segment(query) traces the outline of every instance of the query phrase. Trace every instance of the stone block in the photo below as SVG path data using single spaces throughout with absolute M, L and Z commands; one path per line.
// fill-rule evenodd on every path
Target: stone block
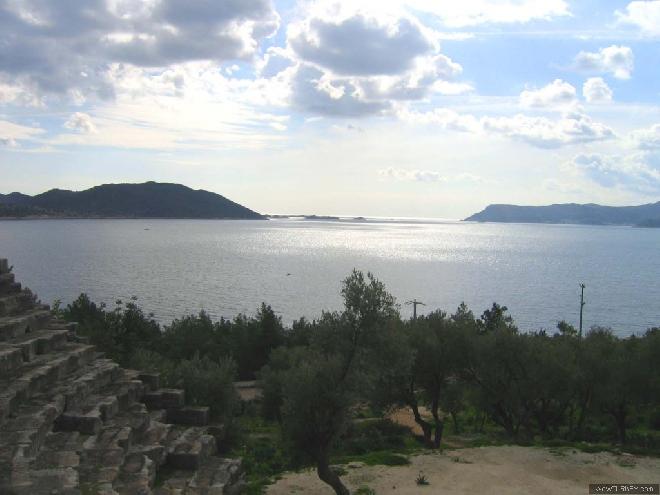
M 8 260 L 4 258 L 0 258 L 0 274 L 9 273 L 9 267 Z
M 141 373 L 136 377 L 144 383 L 148 391 L 157 391 L 160 387 L 160 373 Z
M 179 389 L 160 389 L 153 392 L 148 392 L 144 395 L 143 400 L 144 402 L 150 410 L 157 409 L 171 409 L 183 407 L 185 402 L 185 395 L 183 390 Z
M 208 425 L 210 418 L 210 409 L 207 407 L 182 407 L 184 408 L 170 409 L 167 410 L 167 422 L 181 425 L 196 426 L 204 426 Z
M 102 425 L 101 415 L 100 411 L 96 410 L 86 414 L 78 414 L 70 412 L 62 414 L 61 416 L 56 419 L 54 426 L 55 431 L 76 431 L 85 435 L 95 435 L 100 432 Z

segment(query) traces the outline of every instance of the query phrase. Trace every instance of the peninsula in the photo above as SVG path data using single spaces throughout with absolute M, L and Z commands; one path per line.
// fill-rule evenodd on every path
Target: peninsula
M 542 223 L 565 224 L 614 225 L 622 225 L 651 227 L 660 225 L 660 202 L 635 206 L 626 206 L 618 207 L 593 204 L 556 204 L 544 206 L 522 206 L 503 204 L 491 204 L 483 210 L 465 219 L 465 221 L 506 223 Z

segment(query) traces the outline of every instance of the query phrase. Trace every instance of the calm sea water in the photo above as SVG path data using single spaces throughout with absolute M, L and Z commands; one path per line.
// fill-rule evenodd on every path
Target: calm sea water
M 19 280 L 36 292 L 45 303 L 58 299 L 68 303 L 83 291 L 93 299 L 113 305 L 115 300 L 137 296 L 142 307 L 163 322 L 204 309 L 214 317 L 253 313 L 262 301 L 272 305 L 287 323 L 301 316 L 313 318 L 324 309 L 340 309 L 340 284 L 353 268 L 374 272 L 397 298 L 406 317 L 413 311 L 404 301 L 416 298 L 426 303 L 421 312 L 439 308 L 452 311 L 464 300 L 478 315 L 495 301 L 507 306 L 521 329 L 553 329 L 561 318 L 577 325 L 579 312 L 579 282 L 586 283 L 585 329 L 593 325 L 609 326 L 622 335 L 660 325 L 660 229 L 613 227 L 506 224 L 347 222 L 287 220 L 249 221 L 139 220 L 33 220 L 0 222 L 0 257 L 8 257 Z

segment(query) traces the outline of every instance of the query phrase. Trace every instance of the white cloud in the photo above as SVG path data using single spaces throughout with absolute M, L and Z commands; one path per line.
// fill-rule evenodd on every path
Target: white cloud
M 600 77 L 594 77 L 586 80 L 583 86 L 583 96 L 588 103 L 599 103 L 610 102 L 612 99 L 613 93 L 605 81 Z
M 614 131 L 605 125 L 594 121 L 588 116 L 579 112 L 575 112 L 563 116 L 557 120 L 553 120 L 543 117 L 532 117 L 521 114 L 510 117 L 485 117 L 480 120 L 484 130 L 504 135 L 513 139 L 523 141 L 540 148 L 555 148 L 566 145 L 570 145 L 605 140 L 615 137 Z
M 20 141 L 25 140 L 31 140 L 45 131 L 43 129 L 36 127 L 30 127 L 17 124 L 4 120 L 0 120 L 0 145 L 10 147 L 14 147 L 18 146 Z
M 647 129 L 643 129 L 632 132 L 632 138 L 637 147 L 644 150 L 660 150 L 660 124 L 655 124 Z
M 430 170 L 409 169 L 401 168 L 389 167 L 378 171 L 379 178 L 383 180 L 390 180 L 410 182 L 433 182 L 442 183 L 447 182 L 467 184 L 474 184 L 483 182 L 483 178 L 479 176 L 469 173 L 462 173 L 450 176 L 445 176 L 436 171 Z
M 96 106 L 91 116 L 71 118 L 71 126 L 78 125 L 82 130 L 89 119 L 97 132 L 82 135 L 78 133 L 66 133 L 51 139 L 48 144 L 53 146 L 64 145 L 107 146 L 156 150 L 205 150 L 261 148 L 274 145 L 283 140 L 282 132 L 287 126 L 289 117 L 278 113 L 278 109 L 263 97 L 262 82 L 229 77 L 217 70 L 216 64 L 204 62 L 177 66 L 165 71 L 139 68 L 119 64 L 111 68 L 113 84 L 118 88 L 116 100 Z M 277 94 L 277 99 L 285 98 L 284 94 Z
M 438 182 L 444 181 L 448 180 L 439 173 L 439 172 L 427 170 L 409 169 L 402 169 L 391 167 L 378 171 L 378 174 L 381 179 L 390 179 L 400 181 L 431 182 Z
M 115 98 L 114 88 L 107 78 L 107 67 L 114 63 L 126 63 L 143 67 L 163 67 L 192 61 L 250 59 L 257 53 L 259 41 L 275 33 L 279 25 L 279 17 L 270 0 L 211 1 L 191 2 L 184 0 L 86 0 L 84 8 L 61 1 L 25 0 L 1 2 L 0 10 L 2 41 L 0 45 L 0 82 L 24 80 L 39 99 L 42 95 L 74 96 L 78 99 L 92 96 L 104 100 Z
M 550 20 L 557 17 L 563 17 L 571 15 L 568 4 L 565 0 L 463 0 L 459 1 L 419 0 L 354 0 L 350 3 L 365 8 L 390 9 L 407 9 L 433 15 L 446 26 L 456 28 L 486 24 L 500 24 L 523 23 L 538 20 Z
M 64 123 L 64 127 L 68 129 L 76 131 L 80 133 L 87 134 L 96 133 L 97 131 L 96 127 L 93 122 L 91 117 L 88 114 L 80 112 L 76 112 Z
M 412 124 L 437 126 L 442 129 L 460 132 L 478 133 L 482 131 L 481 122 L 475 116 L 467 114 L 460 114 L 453 110 L 445 108 L 437 108 L 431 111 L 425 112 L 419 112 L 411 111 L 405 107 L 398 110 L 397 115 L 401 120 Z
M 295 109 L 321 115 L 352 117 L 380 114 L 391 109 L 397 101 L 422 100 L 434 93 L 447 94 L 462 94 L 473 90 L 470 84 L 455 80 L 462 72 L 462 66 L 440 52 L 436 33 L 425 27 L 414 17 L 400 9 L 361 2 L 348 4 L 331 1 L 317 1 L 307 5 L 302 18 L 290 24 L 287 30 L 288 49 L 271 49 L 260 63 L 261 74 L 267 78 L 288 72 L 290 84 L 290 99 Z
M 649 36 L 660 36 L 660 0 L 652 1 L 632 1 L 626 7 L 624 12 L 617 11 L 616 15 L 620 23 L 633 25 L 639 28 L 642 33 Z
M 576 89 L 570 84 L 560 79 L 556 79 L 551 83 L 542 88 L 534 90 L 525 90 L 520 95 L 520 102 L 523 107 L 534 108 L 564 108 L 572 106 L 576 103 Z
M 623 156 L 617 155 L 585 154 L 577 155 L 568 165 L 587 178 L 603 187 L 627 190 L 650 195 L 660 193 L 660 164 L 655 156 L 648 153 L 637 153 Z
M 447 2 L 439 2 L 435 0 L 411 0 L 410 5 L 415 8 L 437 15 L 447 26 L 458 27 L 473 26 L 488 23 L 524 23 L 536 20 L 549 20 L 556 17 L 570 16 L 568 5 L 564 0 L 466 0 Z
M 504 136 L 517 141 L 521 141 L 538 148 L 557 148 L 565 146 L 611 139 L 615 137 L 614 131 L 606 125 L 594 121 L 588 116 L 578 111 L 566 113 L 557 119 L 519 114 L 512 116 L 486 116 L 478 117 L 468 114 L 462 114 L 449 109 L 440 108 L 427 112 L 412 112 L 407 109 L 401 109 L 397 114 L 401 120 L 415 124 L 430 125 L 435 125 L 443 129 L 476 134 L 483 133 Z
M 340 75 L 388 75 L 401 74 L 412 67 L 416 58 L 430 53 L 436 49 L 436 44 L 429 34 L 415 18 L 407 17 L 374 16 L 359 12 L 345 18 L 320 17 L 309 17 L 298 23 L 292 23 L 288 28 L 288 42 L 297 56 L 308 63 L 313 63 Z
M 580 52 L 575 58 L 574 64 L 577 70 L 587 72 L 606 73 L 610 73 L 615 77 L 619 79 L 630 79 L 634 66 L 634 56 L 631 47 L 612 45 L 606 48 L 602 48 L 597 52 Z
M 304 65 L 299 65 L 292 73 L 290 103 L 296 109 L 308 113 L 339 117 L 359 117 L 381 113 L 390 108 L 391 104 L 386 100 L 365 100 L 361 94 L 359 88 L 349 79 L 334 79 L 315 67 Z

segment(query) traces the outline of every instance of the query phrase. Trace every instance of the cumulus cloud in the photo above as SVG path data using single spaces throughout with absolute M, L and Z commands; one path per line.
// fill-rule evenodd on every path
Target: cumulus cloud
M 287 31 L 287 49 L 274 50 L 263 59 L 261 72 L 265 78 L 289 72 L 291 84 L 291 100 L 297 109 L 322 115 L 355 117 L 380 113 L 391 108 L 396 101 L 422 100 L 433 93 L 446 94 L 461 94 L 473 90 L 470 84 L 455 80 L 462 72 L 462 66 L 439 52 L 439 45 L 434 32 L 423 26 L 413 17 L 401 11 L 393 11 L 365 6 L 363 2 L 349 5 L 332 2 L 316 2 L 307 10 L 304 18 L 291 24 Z
M 512 116 L 502 116 L 498 117 L 488 116 L 477 117 L 469 114 L 462 114 L 449 109 L 439 108 L 428 112 L 413 112 L 406 110 L 398 111 L 398 116 L 404 121 L 419 124 L 435 125 L 441 128 L 459 132 L 482 133 L 504 136 L 511 139 L 524 142 L 538 148 L 558 148 L 564 146 L 605 140 L 614 138 L 615 134 L 612 129 L 601 123 L 595 122 L 587 115 L 578 111 L 565 113 L 560 118 L 554 119 L 519 114 Z
M 559 119 L 553 120 L 543 117 L 532 117 L 520 114 L 510 117 L 485 117 L 480 120 L 485 130 L 503 135 L 513 139 L 523 141 L 540 148 L 557 148 L 563 146 L 605 140 L 615 137 L 614 130 L 601 123 L 595 122 L 588 116 L 579 112 L 575 112 L 563 116 Z
M 387 75 L 398 74 L 412 67 L 416 57 L 429 53 L 434 49 L 434 42 L 427 34 L 418 22 L 409 17 L 391 18 L 381 18 L 368 16 L 362 13 L 358 13 L 353 16 L 337 21 L 321 18 L 309 18 L 300 23 L 290 25 L 288 39 L 294 51 L 302 60 L 319 65 L 337 74 L 346 75 Z
M 304 112 L 337 117 L 361 117 L 380 113 L 391 107 L 390 103 L 384 100 L 376 101 L 365 100 L 360 94 L 359 89 L 350 80 L 334 80 L 315 67 L 305 65 L 301 65 L 292 73 L 291 84 L 291 103 L 293 107 Z
M 551 83 L 539 89 L 533 90 L 525 90 L 520 95 L 520 102 L 522 106 L 530 108 L 564 108 L 576 104 L 576 89 L 570 84 L 560 79 L 556 79 Z
M 602 103 L 612 101 L 613 92 L 604 80 L 600 76 L 587 79 L 584 84 L 582 90 L 585 100 L 589 103 Z
M 76 131 L 85 134 L 96 133 L 97 131 L 96 127 L 93 122 L 91 117 L 88 114 L 80 112 L 76 112 L 64 123 L 64 127 L 68 129 Z
M 651 128 L 638 130 L 632 133 L 632 138 L 637 147 L 644 150 L 660 150 L 660 124 L 655 124 L 650 127 Z
M 87 0 L 83 8 L 75 3 L 51 0 L 25 0 L 20 2 L 4 0 L 0 4 L 0 76 L 6 81 L 24 80 L 37 91 L 47 94 L 68 95 L 71 91 L 107 99 L 114 96 L 114 88 L 107 78 L 107 67 L 113 63 L 127 63 L 147 67 L 159 67 L 199 60 L 223 60 L 252 57 L 256 53 L 259 40 L 274 33 L 279 24 L 279 18 L 270 0 L 242 0 L 189 2 L 185 0 Z
M 619 79 L 630 79 L 634 66 L 634 57 L 632 49 L 625 46 L 612 45 L 606 48 L 602 48 L 597 52 L 589 52 L 581 51 L 575 58 L 574 65 L 577 70 L 586 72 L 609 73 Z
M 637 153 L 625 156 L 593 154 L 579 154 L 568 164 L 582 175 L 603 187 L 623 189 L 646 194 L 655 194 L 660 193 L 660 165 L 653 155 L 646 153 Z
M 652 36 L 660 36 L 660 0 L 655 0 L 651 1 L 633 1 L 628 4 L 624 11 L 617 11 L 616 15 L 620 23 L 634 25 L 645 35 Z

